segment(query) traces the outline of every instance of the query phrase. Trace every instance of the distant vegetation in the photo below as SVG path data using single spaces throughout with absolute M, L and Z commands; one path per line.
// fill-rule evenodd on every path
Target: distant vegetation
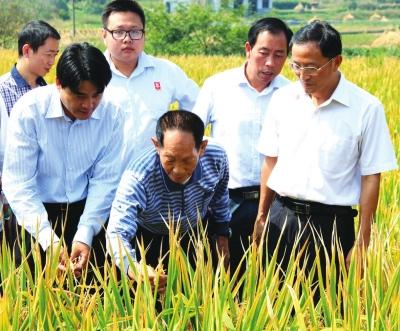
M 343 35 L 345 55 L 387 55 L 400 56 L 399 47 L 394 44 L 390 47 L 384 44 L 379 48 L 371 48 L 372 43 L 385 31 L 394 31 L 400 35 L 400 0 L 381 1 L 363 0 L 356 1 L 350 0 L 299 0 L 274 0 L 272 11 L 268 12 L 250 14 L 248 8 L 242 7 L 234 9 L 227 5 L 230 1 L 221 1 L 222 7 L 218 13 L 209 7 L 196 4 L 178 6 L 174 12 L 167 13 L 162 0 L 142 0 L 142 4 L 145 8 L 147 17 L 146 36 L 146 50 L 151 54 L 182 55 L 187 54 L 220 55 L 243 54 L 243 47 L 249 25 L 256 19 L 266 15 L 282 18 L 295 30 L 313 19 L 329 20 Z M 22 0 L 18 1 L 0 0 L 0 48 L 15 48 L 16 35 L 24 23 L 33 18 L 40 18 L 50 21 L 62 34 L 63 46 L 74 41 L 89 41 L 103 50 L 104 46 L 100 37 L 101 22 L 100 15 L 108 0 L 75 0 L 76 34 L 72 34 L 72 0 Z

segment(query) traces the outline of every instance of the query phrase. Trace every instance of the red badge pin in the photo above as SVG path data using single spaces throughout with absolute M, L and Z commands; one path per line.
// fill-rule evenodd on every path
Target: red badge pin
M 154 86 L 156 90 L 161 90 L 161 86 L 160 82 L 156 81 L 158 82 L 154 82 Z

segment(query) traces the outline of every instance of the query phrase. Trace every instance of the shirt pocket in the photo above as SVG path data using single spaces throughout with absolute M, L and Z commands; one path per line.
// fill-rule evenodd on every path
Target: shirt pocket
M 349 172 L 350 169 L 353 168 L 358 159 L 357 139 L 352 137 L 329 136 L 331 137 L 327 137 L 321 142 L 318 154 L 319 164 L 322 171 L 327 173 L 340 175 L 341 174 Z

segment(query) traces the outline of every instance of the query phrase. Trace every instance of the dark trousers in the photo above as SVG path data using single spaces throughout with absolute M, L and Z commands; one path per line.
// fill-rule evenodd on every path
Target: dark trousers
M 144 243 L 146 264 L 147 264 L 155 268 L 158 264 L 160 259 L 164 258 L 162 262 L 164 269 L 168 269 L 168 263 L 170 247 L 169 235 L 156 234 L 140 226 L 139 225 L 136 235 L 130 244 L 135 248 L 137 261 L 140 261 L 141 257 L 139 248 L 136 242 Z M 191 233 L 184 233 L 179 239 L 179 244 L 188 257 L 189 262 L 194 269 L 196 266 L 196 250 L 194 246 L 193 237 Z M 212 222 L 212 220 L 203 220 L 203 228 L 207 230 L 207 239 L 209 242 L 211 250 L 211 256 L 214 268 L 218 265 L 218 254 L 216 248 L 216 236 L 212 231 L 212 225 L 208 226 L 208 222 Z M 196 229 L 193 230 L 196 234 Z
M 69 253 L 71 252 L 72 242 L 77 230 L 79 221 L 85 207 L 86 199 L 80 201 L 68 204 L 62 203 L 44 203 L 44 206 L 48 214 L 48 218 L 56 235 L 64 240 Z M 10 222 L 6 222 L 5 226 L 7 233 L 8 241 L 14 255 L 16 266 L 20 265 L 23 257 L 21 237 L 22 229 L 14 217 Z M 105 232 L 103 228 L 100 233 L 93 238 L 90 261 L 100 267 L 104 265 L 106 243 L 105 242 Z M 26 231 L 24 232 L 25 240 L 25 254 L 28 254 L 31 250 L 31 240 L 34 238 Z M 44 266 L 46 254 L 40 246 L 40 250 L 42 265 Z M 34 261 L 32 257 L 29 257 L 28 262 L 32 271 L 34 270 Z
M 230 259 L 230 264 L 231 274 L 233 274 L 238 268 L 243 257 L 250 246 L 252 241 L 252 236 L 254 225 L 258 210 L 259 199 L 254 200 L 243 200 L 240 205 L 232 214 L 230 225 L 232 232 L 231 238 L 229 239 Z M 245 272 L 246 266 L 246 261 L 243 261 L 240 267 L 239 277 Z
M 320 260 L 322 269 L 324 284 L 325 282 L 325 267 L 327 262 L 325 258 L 324 244 L 330 259 L 332 256 L 332 244 L 335 239 L 335 232 L 337 238 L 336 247 L 341 247 L 344 259 L 347 256 L 355 241 L 354 216 L 358 213 L 349 207 L 340 213 L 318 212 L 307 214 L 294 210 L 293 206 L 289 206 L 277 196 L 273 202 L 270 212 L 267 233 L 267 240 L 268 250 L 270 257 L 278 248 L 278 261 L 281 265 L 283 274 L 287 269 L 291 252 L 295 249 L 297 253 L 306 245 L 306 250 L 301 263 L 305 264 L 306 272 L 310 271 L 316 259 Z M 340 276 L 338 260 L 339 252 L 336 252 L 336 258 L 337 276 Z M 297 248 L 294 246 L 297 238 L 299 239 Z M 314 299 L 319 299 L 318 293 Z M 317 282 L 317 274 L 314 281 Z M 279 243 L 277 242 L 282 235 Z

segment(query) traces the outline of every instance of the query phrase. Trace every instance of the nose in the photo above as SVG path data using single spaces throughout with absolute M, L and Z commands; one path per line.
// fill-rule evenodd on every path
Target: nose
M 272 66 L 274 62 L 273 55 L 270 55 L 266 57 L 265 60 L 265 65 L 268 66 Z
M 82 106 L 82 107 L 85 111 L 86 110 L 92 111 L 95 107 L 96 103 L 95 98 L 87 98 L 83 101 Z
M 300 79 L 304 81 L 309 80 L 311 77 L 311 75 L 307 74 L 304 70 L 300 70 L 298 74 L 297 74 Z

